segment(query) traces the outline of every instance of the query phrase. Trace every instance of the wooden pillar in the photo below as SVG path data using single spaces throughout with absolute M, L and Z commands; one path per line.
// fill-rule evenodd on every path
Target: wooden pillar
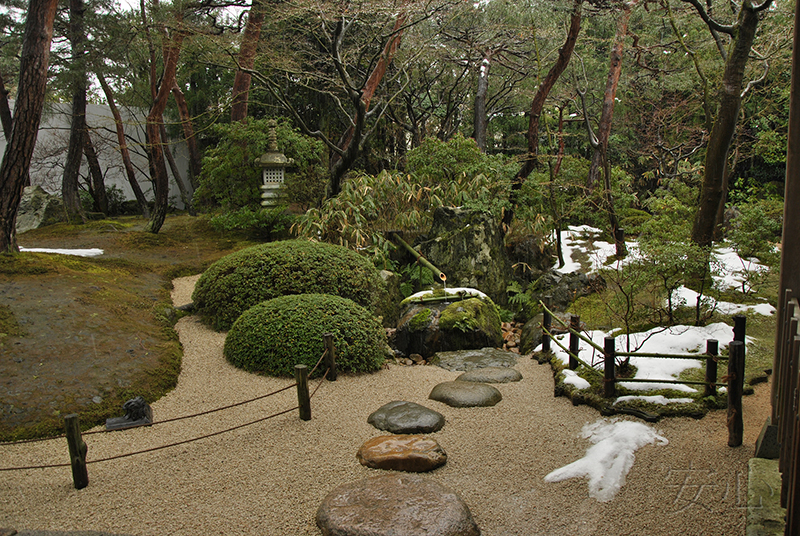
M 615 337 L 605 337 L 604 342 L 604 397 L 609 398 L 616 397 L 615 368 Z
M 337 379 L 336 358 L 335 349 L 333 341 L 333 333 L 327 333 L 323 335 L 326 352 L 324 363 L 328 370 L 328 373 L 326 377 L 328 381 L 336 381 Z
M 308 382 L 308 367 L 305 365 L 299 364 L 295 366 L 295 377 L 297 384 L 297 390 L 300 419 L 306 421 L 311 420 L 311 409 Z
M 746 328 L 746 322 L 747 318 L 743 315 L 733 315 L 734 325 L 734 340 L 737 341 L 745 342 Z
M 551 353 L 551 341 L 548 332 L 550 332 L 552 328 L 552 316 L 549 310 L 552 306 L 552 296 L 544 296 L 544 304 L 546 308 L 543 312 L 543 319 L 542 323 L 543 327 L 542 338 L 542 352 L 547 353 Z
M 86 456 L 88 448 L 81 436 L 79 417 L 77 414 L 69 414 L 64 417 L 66 434 L 68 445 L 74 485 L 75 489 L 82 489 L 88 486 L 88 474 L 86 462 Z
M 570 319 L 570 340 L 569 347 L 570 351 L 569 360 L 569 369 L 574 370 L 580 365 L 575 357 L 579 352 L 579 336 L 571 331 L 578 332 L 580 328 L 580 317 L 576 315 L 572 315 Z
M 718 362 L 717 358 L 718 354 L 718 340 L 712 339 L 707 339 L 706 360 L 706 366 L 705 379 L 706 385 L 703 397 L 716 396 L 717 392 L 715 383 L 717 382 L 718 374 Z
M 728 425 L 729 433 L 728 446 L 735 447 L 741 446 L 743 438 L 742 400 L 744 377 L 744 368 L 745 362 L 744 343 L 741 341 L 732 341 L 729 347 L 728 386 Z

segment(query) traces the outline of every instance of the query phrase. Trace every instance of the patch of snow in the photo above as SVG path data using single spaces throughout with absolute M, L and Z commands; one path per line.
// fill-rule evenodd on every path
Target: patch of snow
M 766 316 L 770 316 L 776 313 L 775 307 L 767 303 L 751 305 L 737 304 L 729 302 L 716 301 L 709 297 L 703 297 L 710 301 L 710 305 L 715 307 L 720 313 L 732 315 L 750 311 Z M 687 305 L 692 306 L 696 303 L 698 295 L 695 291 L 682 286 L 673 293 L 673 299 L 679 299 L 684 300 Z
M 649 396 L 633 395 L 629 395 L 616 398 L 618 399 L 612 404 L 615 405 L 621 402 L 636 400 L 641 400 L 645 402 L 656 404 L 665 405 L 672 403 L 691 403 L 695 400 L 691 398 L 667 398 L 662 395 Z
M 466 296 L 474 297 L 478 297 L 482 299 L 486 299 L 489 297 L 484 293 L 474 288 L 460 287 L 456 287 L 452 288 L 448 288 L 444 289 L 447 296 L 451 296 L 455 298 L 459 298 L 459 293 L 464 292 Z M 403 301 L 411 301 L 420 298 L 428 298 L 434 296 L 434 290 L 424 290 L 411 295 Z
M 635 451 L 649 444 L 664 445 L 668 444 L 668 440 L 647 424 L 631 421 L 621 421 L 601 419 L 594 423 L 584 425 L 581 436 L 589 439 L 593 445 L 587 449 L 586 454 L 583 458 L 550 473 L 543 478 L 547 482 L 558 482 L 573 478 L 587 478 L 589 482 L 589 495 L 600 502 L 610 502 L 625 483 L 625 479 L 635 460 Z
M 29 248 L 19 247 L 21 252 L 49 253 L 87 257 L 93 257 L 103 255 L 104 250 L 96 248 L 84 249 L 63 249 L 41 248 Z
M 578 375 L 574 370 L 566 369 L 562 371 L 565 377 L 562 383 L 574 385 L 578 390 L 586 389 L 590 387 L 590 383 L 586 380 Z

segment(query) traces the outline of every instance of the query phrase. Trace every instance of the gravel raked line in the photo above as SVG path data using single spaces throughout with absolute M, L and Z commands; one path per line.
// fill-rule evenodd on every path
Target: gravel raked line
M 296 411 L 239 430 L 168 449 L 88 466 L 90 486 L 82 490 L 73 489 L 70 468 L 0 472 L 0 527 L 27 530 L 100 531 L 138 536 L 191 535 L 320 535 L 313 518 L 323 498 L 333 487 L 381 473 L 361 466 L 354 455 L 365 441 L 382 433 L 367 423 L 368 414 L 389 401 L 404 400 L 418 403 L 444 414 L 447 425 L 433 436 L 448 454 L 447 464 L 427 476 L 457 491 L 468 505 L 484 536 L 530 535 L 688 536 L 745 535 L 747 461 L 768 411 L 769 385 L 759 385 L 755 395 L 745 398 L 745 442 L 741 448 L 727 448 L 726 413 L 719 410 L 698 421 L 686 418 L 664 420 L 655 426 L 669 441 L 669 445 L 641 447 L 624 486 L 612 502 L 601 503 L 590 497 L 585 479 L 545 484 L 544 475 L 582 457 L 590 443 L 579 436 L 583 425 L 601 418 L 595 410 L 554 397 L 551 368 L 522 356 L 516 368 L 523 374 L 522 382 L 498 385 L 505 399 L 492 408 L 452 408 L 426 398 L 436 383 L 452 380 L 459 374 L 431 366 L 391 366 L 372 375 L 340 375 L 338 381 L 324 383 L 312 401 L 312 421 L 301 421 Z M 156 421 L 214 408 L 252 398 L 292 383 L 291 379 L 264 378 L 235 369 L 222 358 L 224 335 L 209 330 L 194 317 L 183 318 L 176 327 L 185 351 L 178 387 L 152 405 Z M 86 437 L 89 461 L 184 440 L 245 423 L 297 405 L 295 389 L 264 400 L 196 419 Z M 38 443 L 0 447 L 0 468 L 68 462 L 67 446 L 64 438 Z M 174 304 L 188 303 L 196 277 L 175 280 Z

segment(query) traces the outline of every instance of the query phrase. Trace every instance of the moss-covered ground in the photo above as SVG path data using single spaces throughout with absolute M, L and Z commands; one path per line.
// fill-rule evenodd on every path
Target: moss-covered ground
M 121 416 L 124 401 L 140 394 L 150 403 L 175 387 L 183 351 L 172 326 L 181 313 L 172 308 L 169 294 L 172 278 L 201 272 L 219 257 L 253 244 L 237 234 L 213 232 L 205 219 L 179 215 L 168 217 L 159 235 L 143 232 L 146 219 L 130 218 L 96 221 L 83 225 L 55 225 L 18 235 L 19 245 L 29 248 L 101 248 L 105 254 L 94 258 L 38 253 L 0 256 L 0 441 L 62 434 L 64 414 L 79 413 L 83 427 L 104 423 L 106 418 Z

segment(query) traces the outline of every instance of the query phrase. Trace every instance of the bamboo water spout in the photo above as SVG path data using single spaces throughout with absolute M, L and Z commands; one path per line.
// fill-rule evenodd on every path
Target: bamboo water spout
M 390 238 L 394 238 L 399 245 L 403 246 L 406 250 L 412 254 L 417 262 L 418 263 L 432 271 L 435 277 L 438 278 L 441 283 L 446 284 L 446 275 L 423 256 L 410 245 L 402 239 L 396 231 L 392 231 L 388 233 Z

